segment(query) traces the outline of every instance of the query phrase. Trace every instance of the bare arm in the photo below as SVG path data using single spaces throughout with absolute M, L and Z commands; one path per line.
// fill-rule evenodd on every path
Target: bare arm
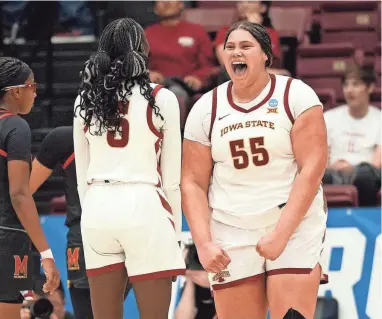
M 30 189 L 32 194 L 34 194 L 39 188 L 49 177 L 52 173 L 54 171 L 48 168 L 43 165 L 35 158 L 33 161 L 32 166 L 32 170 L 29 185 L 30 183 Z
M 163 109 L 163 114 L 165 121 L 164 126 L 162 130 L 164 135 L 162 145 L 161 161 L 160 163 L 163 181 L 163 189 L 167 197 L 174 216 L 174 220 L 178 241 L 181 241 L 182 223 L 182 214 L 180 189 L 181 161 L 181 141 L 179 104 L 177 98 L 173 93 L 164 91 L 163 93 L 167 93 L 166 105 Z
M 175 312 L 175 319 L 194 319 L 195 315 L 195 290 L 194 283 L 188 279 L 187 278 L 184 289 L 181 296 L 179 303 Z
M 8 162 L 9 188 L 10 196 L 12 204 L 21 223 L 27 232 L 33 243 L 40 253 L 49 249 L 49 246 L 42 229 L 36 207 L 29 185 L 29 179 L 30 175 L 29 170 L 29 163 L 21 160 L 13 160 Z
M 196 245 L 199 246 L 207 242 L 211 242 L 210 225 L 210 210 L 208 202 L 208 190 L 213 164 L 210 147 L 199 143 L 184 139 L 183 146 L 183 155 L 182 172 L 181 189 L 183 209 L 186 218 L 192 234 L 193 239 Z
M 373 165 L 374 166 L 379 169 L 381 168 L 381 145 L 377 145 L 375 149 L 375 150 L 372 163 Z
M 90 158 L 89 153 L 89 145 L 85 133 L 84 128 L 81 122 L 81 117 L 77 114 L 73 122 L 73 136 L 74 150 L 76 161 L 75 160 L 76 167 L 77 183 L 79 198 L 82 207 L 85 195 L 88 188 L 87 181 L 87 172 Z M 76 100 L 75 106 L 79 104 Z
M 309 109 L 302 114 L 297 118 L 292 130 L 291 135 L 293 150 L 299 169 L 299 173 L 294 182 L 288 201 L 278 222 L 275 230 L 280 234 L 284 234 L 289 239 L 304 217 L 317 193 L 327 164 L 328 153 L 326 129 L 321 106 L 317 106 Z

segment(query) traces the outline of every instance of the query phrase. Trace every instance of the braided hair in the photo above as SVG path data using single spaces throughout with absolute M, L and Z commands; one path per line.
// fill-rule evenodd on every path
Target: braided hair
M 18 59 L 11 57 L 0 57 L 0 99 L 4 99 L 3 98 L 7 92 L 3 89 L 8 86 L 23 84 L 28 78 L 32 74 L 32 70 L 23 62 Z
M 233 24 L 227 32 L 224 43 L 224 48 L 225 48 L 229 35 L 234 31 L 240 29 L 248 31 L 257 41 L 268 58 L 265 63 L 265 67 L 270 67 L 272 64 L 274 56 L 273 54 L 271 41 L 265 27 L 262 26 L 262 25 L 244 20 L 245 21 L 240 21 Z
M 102 33 L 99 42 L 98 51 L 85 62 L 84 68 L 81 74 L 81 80 L 79 89 L 80 103 L 75 109 L 76 114 L 79 107 L 79 114 L 83 119 L 91 134 L 102 135 L 105 131 L 120 132 L 120 121 L 124 114 L 122 109 L 118 106 L 120 102 L 124 106 L 127 102 L 127 98 L 132 94 L 131 90 L 136 83 L 140 86 L 140 92 L 145 98 L 153 109 L 156 115 L 163 119 L 158 107 L 152 94 L 153 90 L 150 85 L 148 66 L 148 43 L 143 29 L 135 20 L 128 18 L 122 18 L 114 21 L 107 25 Z M 95 132 L 91 132 L 92 125 L 96 127 Z

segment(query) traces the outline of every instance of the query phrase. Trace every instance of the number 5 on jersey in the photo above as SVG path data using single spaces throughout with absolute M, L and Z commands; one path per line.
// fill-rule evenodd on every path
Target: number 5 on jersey
M 129 139 L 129 123 L 127 119 L 122 117 L 120 120 L 120 125 L 119 132 L 115 132 L 109 131 L 107 133 L 107 140 L 108 144 L 112 147 L 121 148 L 125 147 L 128 143 Z M 119 101 L 118 107 L 120 110 L 124 110 L 123 115 L 127 115 L 128 111 L 129 104 L 123 104 Z
M 269 161 L 269 155 L 267 151 L 264 147 L 264 137 L 258 137 L 249 139 L 250 149 L 251 154 L 245 150 L 244 140 L 243 139 L 231 141 L 230 144 L 230 149 L 233 160 L 234 167 L 237 169 L 243 169 L 249 167 L 249 157 L 252 156 L 252 161 L 255 166 L 262 166 L 266 165 Z

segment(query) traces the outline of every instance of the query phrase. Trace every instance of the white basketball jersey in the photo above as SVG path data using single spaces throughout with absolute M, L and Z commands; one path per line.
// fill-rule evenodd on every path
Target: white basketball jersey
M 224 83 L 212 91 L 212 124 L 210 130 L 211 151 L 214 162 L 213 174 L 209 190 L 209 202 L 213 210 L 213 218 L 231 224 L 236 225 L 235 218 L 254 215 L 262 216 L 267 211 L 283 206 L 287 201 L 295 178 L 298 172 L 297 164 L 293 152 L 290 134 L 294 120 L 288 98 L 292 78 L 271 75 L 270 87 L 268 93 L 263 92 L 264 98 L 248 109 L 235 104 L 232 97 L 232 82 Z M 278 219 L 279 214 L 275 214 L 274 219 Z M 269 223 L 275 222 L 270 219 Z M 322 203 L 322 193 L 320 199 Z
M 140 87 L 136 84 L 132 90 L 132 94 L 129 98 L 129 101 L 125 107 L 125 114 L 121 123 L 121 133 L 116 133 L 108 132 L 101 135 L 90 134 L 89 128 L 85 128 L 86 133 L 86 137 L 89 143 L 89 148 L 90 160 L 87 172 L 87 181 L 90 183 L 97 180 L 102 181 L 106 180 L 130 183 L 144 183 L 161 186 L 161 176 L 159 163 L 163 133 L 159 131 L 162 120 L 155 115 L 153 108 L 149 106 L 147 101 L 144 96 L 140 93 Z M 154 95 L 162 87 L 157 85 L 154 90 Z

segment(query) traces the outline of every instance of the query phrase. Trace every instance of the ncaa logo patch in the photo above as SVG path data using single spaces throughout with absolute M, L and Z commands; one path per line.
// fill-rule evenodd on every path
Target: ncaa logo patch
M 277 110 L 278 104 L 278 100 L 276 99 L 272 99 L 268 102 L 269 108 L 266 110 L 268 110 L 267 114 L 270 113 L 278 113 Z

